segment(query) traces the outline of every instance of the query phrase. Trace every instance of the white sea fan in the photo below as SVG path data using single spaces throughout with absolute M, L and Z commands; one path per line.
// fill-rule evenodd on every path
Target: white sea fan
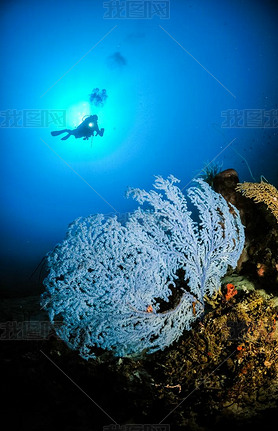
M 139 203 L 149 205 L 146 209 L 139 208 L 131 214 L 123 226 L 116 216 L 107 219 L 101 214 L 75 220 L 69 227 L 66 239 L 48 255 L 49 276 L 43 281 L 47 291 L 42 296 L 42 305 L 48 310 L 51 322 L 61 321 L 56 333 L 72 348 L 78 350 L 84 359 L 95 358 L 100 348 L 110 350 L 117 356 L 137 355 L 143 352 L 151 353 L 168 346 L 178 339 L 185 329 L 190 329 L 193 321 L 201 315 L 204 309 L 204 295 L 211 296 L 220 285 L 221 277 L 225 275 L 228 265 L 235 267 L 244 245 L 244 230 L 237 210 L 202 180 L 196 180 L 197 185 L 188 189 L 188 196 L 199 212 L 199 224 L 192 219 L 184 193 L 174 184 L 179 181 L 171 175 L 167 179 L 157 176 L 154 184 L 155 190 L 148 192 L 138 189 L 129 189 L 127 195 L 136 199 Z

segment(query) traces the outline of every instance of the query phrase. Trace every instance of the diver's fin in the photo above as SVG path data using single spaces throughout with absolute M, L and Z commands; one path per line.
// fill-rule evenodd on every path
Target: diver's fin
M 57 136 L 63 133 L 67 132 L 67 131 L 65 128 L 64 130 L 56 131 L 52 131 L 51 134 L 53 136 Z
M 72 135 L 69 134 L 67 135 L 60 139 L 62 140 L 66 140 Z

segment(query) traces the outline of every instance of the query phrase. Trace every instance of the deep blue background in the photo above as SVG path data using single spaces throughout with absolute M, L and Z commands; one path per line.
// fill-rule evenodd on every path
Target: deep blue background
M 252 180 L 247 165 L 239 154 L 246 159 L 257 182 L 263 174 L 269 182 L 277 185 L 278 130 L 274 128 L 222 128 L 221 112 L 230 109 L 277 109 L 277 8 L 269 1 L 216 1 L 200 0 L 170 1 L 170 19 L 161 20 L 157 15 L 148 20 L 104 19 L 105 10 L 102 1 L 28 1 L 1 2 L 1 111 L 12 109 L 66 109 L 68 128 L 77 125 L 83 114 L 96 113 L 99 117 L 99 126 L 105 128 L 104 138 L 95 137 L 93 143 L 72 137 L 67 141 L 52 137 L 49 132 L 58 127 L 36 128 L 1 128 L 1 270 L 2 290 L 35 288 L 35 281 L 27 279 L 43 256 L 64 238 L 68 224 L 77 217 L 97 213 L 126 212 L 136 207 L 135 203 L 123 197 L 128 186 L 150 189 L 155 174 L 167 175 L 172 174 L 180 179 L 182 188 L 214 158 L 226 168 L 235 168 L 239 173 L 241 181 Z M 90 110 L 89 94 L 95 86 L 107 90 L 108 98 L 104 107 Z M 234 137 L 234 143 L 221 152 Z

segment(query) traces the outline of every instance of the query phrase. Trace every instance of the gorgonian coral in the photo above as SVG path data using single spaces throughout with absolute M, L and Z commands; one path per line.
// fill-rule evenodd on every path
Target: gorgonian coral
M 192 322 L 202 314 L 204 307 L 204 295 L 211 296 L 219 287 L 221 277 L 225 275 L 228 265 L 235 266 L 243 248 L 245 235 L 238 211 L 202 180 L 196 180 L 197 185 L 188 189 L 188 197 L 199 213 L 199 221 L 194 221 L 188 208 L 186 197 L 176 185 L 177 179 L 170 175 L 167 179 L 156 177 L 153 190 L 129 189 L 128 193 L 142 205 L 147 203 L 147 208 L 139 207 L 135 212 L 130 214 L 125 224 L 121 223 L 116 216 L 107 218 L 102 215 L 95 215 L 75 220 L 69 227 L 66 239 L 48 255 L 49 276 L 44 281 L 46 289 L 42 299 L 43 306 L 48 309 L 51 322 L 61 321 L 56 333 L 72 348 L 78 350 L 85 359 L 96 356 L 97 348 L 111 350 L 117 356 L 137 355 L 144 351 L 150 353 L 166 347 L 179 338 L 185 329 L 190 329 Z M 172 301 L 175 290 L 179 290 L 178 300 Z M 181 281 L 177 274 L 180 270 L 184 276 Z

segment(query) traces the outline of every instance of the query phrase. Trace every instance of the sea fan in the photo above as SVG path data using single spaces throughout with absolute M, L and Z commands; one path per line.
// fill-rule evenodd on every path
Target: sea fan
M 49 276 L 44 281 L 46 289 L 42 299 L 43 306 L 48 309 L 51 322 L 61 321 L 56 332 L 72 348 L 78 350 L 84 359 L 97 357 L 98 348 L 110 350 L 117 356 L 137 355 L 143 352 L 151 353 L 168 346 L 178 339 L 185 329 L 190 329 L 193 321 L 204 312 L 204 295 L 211 296 L 219 286 L 221 277 L 225 275 L 228 265 L 235 266 L 243 248 L 244 242 L 244 232 L 237 209 L 226 202 L 222 196 L 216 193 L 202 180 L 196 180 L 196 186 L 188 190 L 188 197 L 199 212 L 199 222 L 193 220 L 183 193 L 175 184 L 178 180 L 171 175 L 167 179 L 157 176 L 154 184 L 155 190 L 148 192 L 138 189 L 131 189 L 127 192 L 141 204 L 147 204 L 147 208 L 140 207 L 131 215 L 123 226 L 116 216 L 107 219 L 101 214 L 75 220 L 69 227 L 66 239 L 48 255 Z M 177 276 L 182 272 L 183 279 Z

